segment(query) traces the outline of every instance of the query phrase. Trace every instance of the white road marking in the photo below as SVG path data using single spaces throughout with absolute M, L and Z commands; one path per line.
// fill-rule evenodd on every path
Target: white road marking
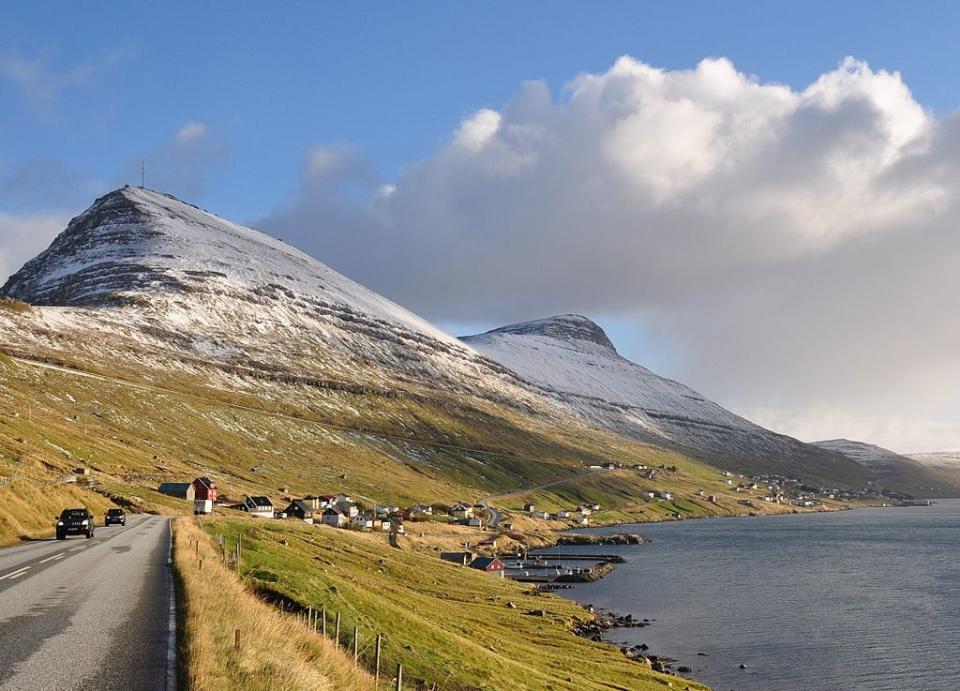
M 64 558 L 66 553 L 58 553 L 39 562 L 39 564 L 43 564 L 52 561 Z
M 72 548 L 69 550 L 67 551 L 73 552 L 77 552 L 82 550 L 86 548 L 84 547 L 74 547 L 76 548 Z
M 31 567 L 27 566 L 15 571 L 9 573 L 3 576 L 0 576 L 0 580 L 13 579 L 23 575 Z

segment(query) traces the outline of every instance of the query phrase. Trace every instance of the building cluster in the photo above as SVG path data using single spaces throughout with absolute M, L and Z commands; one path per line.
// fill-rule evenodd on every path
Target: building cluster
M 591 514 L 601 509 L 600 504 L 592 503 L 579 505 L 576 509 L 565 510 L 561 509 L 554 513 L 537 509 L 531 502 L 524 505 L 524 511 L 534 518 L 545 520 L 561 520 L 572 521 L 578 525 L 583 526 L 589 525 Z

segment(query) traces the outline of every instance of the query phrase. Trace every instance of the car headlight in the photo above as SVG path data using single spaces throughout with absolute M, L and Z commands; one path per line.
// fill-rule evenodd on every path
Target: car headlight
M 86 519 L 84 519 L 81 524 L 83 526 L 87 526 L 88 524 L 88 520 Z
M 62 526 L 64 525 L 63 521 L 58 521 L 57 524 L 57 526 Z

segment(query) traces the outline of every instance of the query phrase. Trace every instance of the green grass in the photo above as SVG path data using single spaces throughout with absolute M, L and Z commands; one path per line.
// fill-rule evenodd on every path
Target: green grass
M 534 594 L 530 587 L 443 562 L 437 558 L 405 549 L 391 548 L 383 535 L 361 534 L 286 521 L 264 521 L 218 518 L 205 523 L 208 532 L 232 547 L 241 536 L 243 557 L 242 576 L 251 589 L 273 594 L 298 607 L 327 608 L 328 613 L 340 612 L 343 643 L 351 646 L 354 624 L 361 628 L 361 645 L 369 662 L 370 643 L 377 632 L 384 636 L 384 669 L 392 670 L 402 662 L 406 678 L 445 689 L 662 689 L 667 681 L 677 685 L 677 679 L 654 673 L 642 664 L 625 658 L 615 647 L 579 638 L 569 631 L 574 624 L 592 616 L 575 603 L 547 594 Z M 681 687 L 704 688 L 682 680 Z M 530 614 L 542 610 L 546 616 Z

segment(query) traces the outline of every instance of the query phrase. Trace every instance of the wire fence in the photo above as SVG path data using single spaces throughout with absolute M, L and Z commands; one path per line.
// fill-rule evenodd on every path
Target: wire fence
M 350 620 L 339 611 L 325 605 L 318 606 L 303 605 L 288 598 L 275 594 L 271 602 L 280 612 L 317 635 L 325 638 L 352 655 L 355 667 L 364 669 L 374 676 L 376 689 L 400 691 L 404 688 L 433 691 L 441 688 L 419 679 L 405 681 L 403 665 L 395 651 L 387 652 L 388 638 L 381 633 L 362 626 L 358 616 L 353 615 Z M 223 534 L 216 536 L 223 564 L 240 575 L 243 563 L 243 540 L 239 536 L 230 547 Z M 235 648 L 240 649 L 240 630 L 235 633 Z

